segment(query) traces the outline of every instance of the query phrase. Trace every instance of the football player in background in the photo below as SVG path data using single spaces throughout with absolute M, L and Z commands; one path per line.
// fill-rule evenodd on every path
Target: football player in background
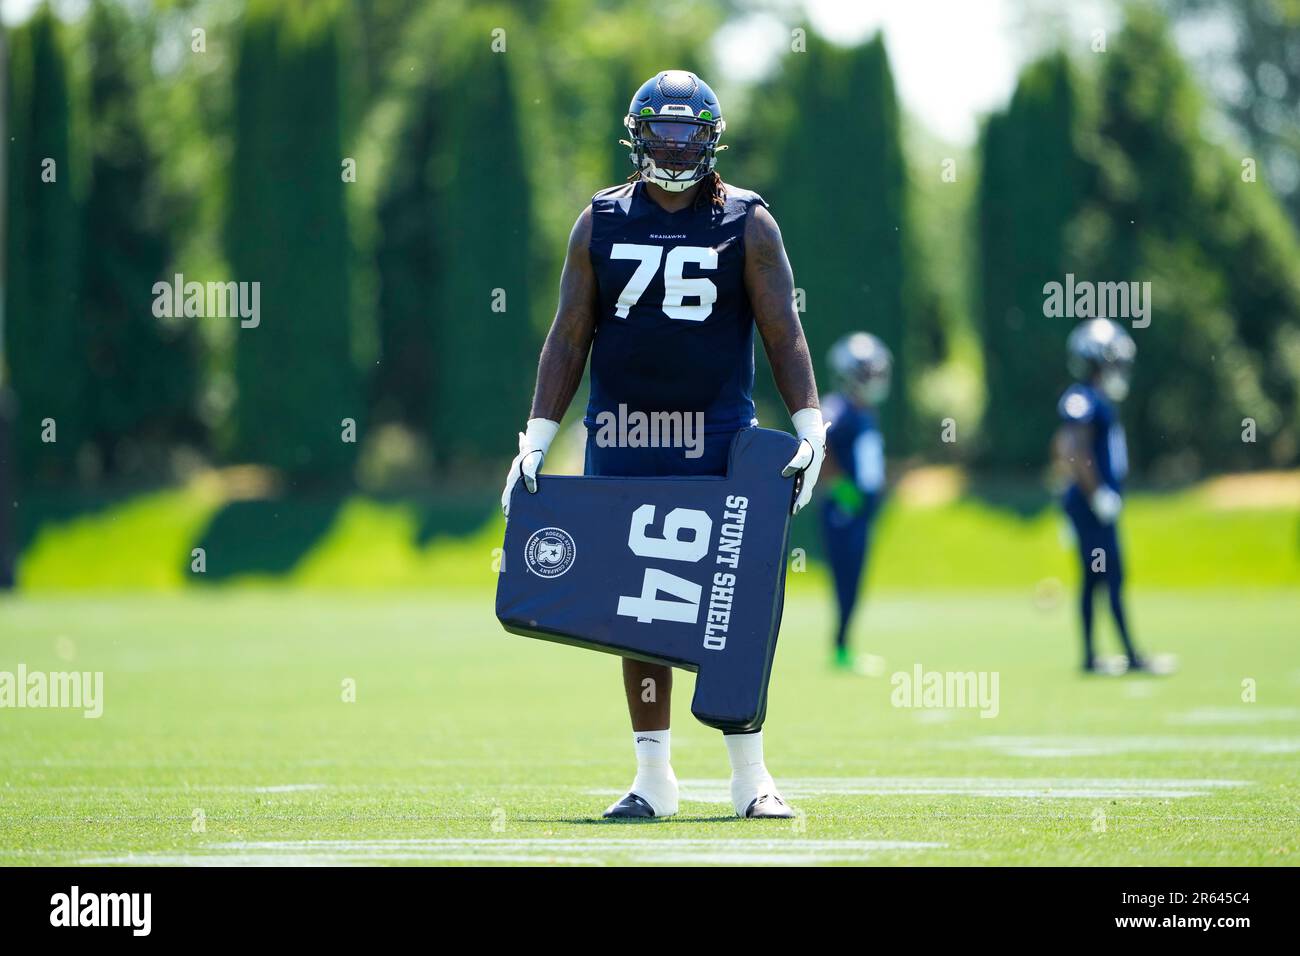
M 1127 395 L 1136 346 L 1129 334 L 1113 320 L 1098 318 L 1083 322 L 1070 333 L 1067 344 L 1069 371 L 1076 381 L 1062 395 L 1057 406 L 1062 422 L 1053 442 L 1056 465 L 1069 481 L 1062 504 L 1074 530 L 1082 571 L 1080 606 L 1083 642 L 1083 669 L 1085 673 L 1117 673 L 1101 665 L 1095 653 L 1093 639 L 1093 598 L 1096 585 L 1105 582 L 1111 610 L 1124 651 L 1127 671 L 1153 671 L 1138 652 L 1130 634 L 1122 593 L 1124 564 L 1116 527 L 1123 505 L 1123 484 L 1128 468 L 1125 434 L 1116 407 Z
M 638 89 L 624 119 L 634 172 L 627 183 L 599 191 L 578 217 L 569 240 L 556 317 L 542 349 L 530 418 L 509 472 L 502 503 L 507 512 L 512 489 L 521 477 L 528 492 L 536 494 L 541 463 L 591 359 L 585 474 L 607 476 L 725 475 L 730 444 L 737 431 L 757 424 L 751 395 L 754 375 L 753 334 L 757 326 L 801 445 L 781 474 L 795 479 L 794 512 L 808 503 L 824 456 L 825 431 L 809 353 L 793 300 L 793 276 L 777 225 L 759 194 L 725 183 L 713 169 L 725 120 L 714 92 L 693 73 L 675 70 L 658 73 Z M 666 817 L 678 811 L 678 785 L 670 763 L 671 668 L 623 659 L 623 679 L 638 769 L 628 793 L 604 812 L 610 818 Z M 682 448 L 611 447 L 597 442 L 596 417 L 622 407 L 631 412 L 701 414 L 704 428 L 703 453 L 691 458 Z M 736 814 L 746 817 L 791 817 L 764 763 L 762 731 L 724 736 L 732 769 L 731 794 Z
M 893 360 L 889 349 L 877 337 L 861 331 L 841 338 L 831 349 L 828 360 L 837 390 L 822 400 L 823 416 L 835 426 L 828 431 L 822 511 L 822 530 L 833 581 L 838 610 L 832 665 L 839 669 L 862 672 L 867 669 L 851 653 L 848 634 L 869 549 L 871 528 L 885 485 L 884 446 L 875 408 L 889 395 Z

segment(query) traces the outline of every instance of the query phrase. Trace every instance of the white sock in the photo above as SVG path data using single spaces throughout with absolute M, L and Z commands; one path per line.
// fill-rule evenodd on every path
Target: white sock
M 765 765 L 763 754 L 762 730 L 751 734 L 731 734 L 723 735 L 732 769 L 731 792 L 734 808 L 738 814 L 743 814 L 752 800 L 762 792 L 775 792 L 775 785 Z
M 656 731 L 633 731 L 634 747 L 636 753 L 638 768 L 645 767 L 666 766 L 670 765 L 671 749 L 671 731 L 667 729 Z
M 633 736 L 637 762 L 637 773 L 630 790 L 645 799 L 659 816 L 668 816 L 678 811 L 678 783 L 670 764 L 671 748 L 671 732 L 667 729 L 654 731 L 634 731 Z

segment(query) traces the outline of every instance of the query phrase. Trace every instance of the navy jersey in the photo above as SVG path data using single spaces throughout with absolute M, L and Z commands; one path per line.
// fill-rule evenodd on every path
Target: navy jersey
M 606 411 L 617 416 L 621 405 L 631 412 L 703 413 L 705 432 L 733 431 L 756 423 L 752 395 L 754 372 L 752 307 L 744 286 L 744 230 L 750 207 L 764 201 L 755 193 L 728 185 L 723 207 L 703 202 L 670 214 L 647 195 L 645 183 L 638 181 L 598 192 L 592 201 L 592 229 L 589 252 L 598 285 L 599 308 L 591 354 L 590 398 L 584 422 L 589 429 L 597 426 L 596 417 Z
M 1127 451 L 1124 431 L 1114 408 L 1104 396 L 1091 385 L 1076 383 L 1064 392 L 1058 403 L 1058 411 L 1062 421 L 1093 425 L 1091 454 L 1102 483 L 1116 491 L 1120 491 L 1128 469 Z
M 827 433 L 827 442 L 839 466 L 861 491 L 868 494 L 879 493 L 884 486 L 885 472 L 883 438 L 878 426 L 875 415 L 871 410 L 858 407 L 838 393 L 832 393 L 821 402 L 823 418 L 833 424 Z

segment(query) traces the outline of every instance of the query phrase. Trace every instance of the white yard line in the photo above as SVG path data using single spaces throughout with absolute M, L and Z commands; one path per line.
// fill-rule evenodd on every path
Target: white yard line
M 813 777 L 809 778 L 782 778 L 777 781 L 783 795 L 791 801 L 850 795 L 951 795 L 990 798 L 1089 799 L 1115 798 L 1179 798 L 1209 795 L 1212 790 L 1248 786 L 1248 781 L 1208 779 L 1118 778 L 863 777 L 854 778 Z M 731 801 L 728 781 L 685 779 L 680 781 L 680 799 L 728 805 Z M 618 795 L 614 791 L 587 791 L 599 796 Z
M 1300 725 L 1300 708 L 1292 707 L 1264 707 L 1244 703 L 1235 706 L 1219 707 L 1205 706 L 1167 716 L 1166 723 L 1178 725 L 1205 725 L 1226 724 L 1230 725 L 1279 722 L 1294 722 Z
M 368 862 L 556 863 L 586 865 L 610 863 L 788 865 L 862 861 L 880 852 L 945 849 L 946 843 L 876 840 L 735 838 L 731 839 L 685 838 L 582 838 L 571 839 L 527 838 L 259 841 L 212 844 L 190 853 L 148 853 L 86 857 L 77 862 L 82 865 L 290 866 L 301 865 L 352 865 Z
M 1300 738 L 1290 737 L 1215 736 L 1033 736 L 1019 737 L 987 736 L 953 745 L 967 748 L 972 744 L 1001 752 L 1006 755 L 1022 757 L 1058 757 L 1103 756 L 1133 753 L 1191 752 L 1204 753 L 1219 751 L 1230 753 L 1269 754 L 1291 754 L 1300 752 Z

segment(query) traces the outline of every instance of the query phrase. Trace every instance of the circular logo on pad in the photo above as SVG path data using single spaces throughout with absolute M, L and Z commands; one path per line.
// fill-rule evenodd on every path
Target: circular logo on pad
M 576 547 L 572 536 L 562 529 L 550 527 L 535 531 L 527 541 L 525 548 L 525 560 L 528 567 L 532 572 L 544 578 L 556 578 L 568 571 L 573 564 L 576 554 Z

